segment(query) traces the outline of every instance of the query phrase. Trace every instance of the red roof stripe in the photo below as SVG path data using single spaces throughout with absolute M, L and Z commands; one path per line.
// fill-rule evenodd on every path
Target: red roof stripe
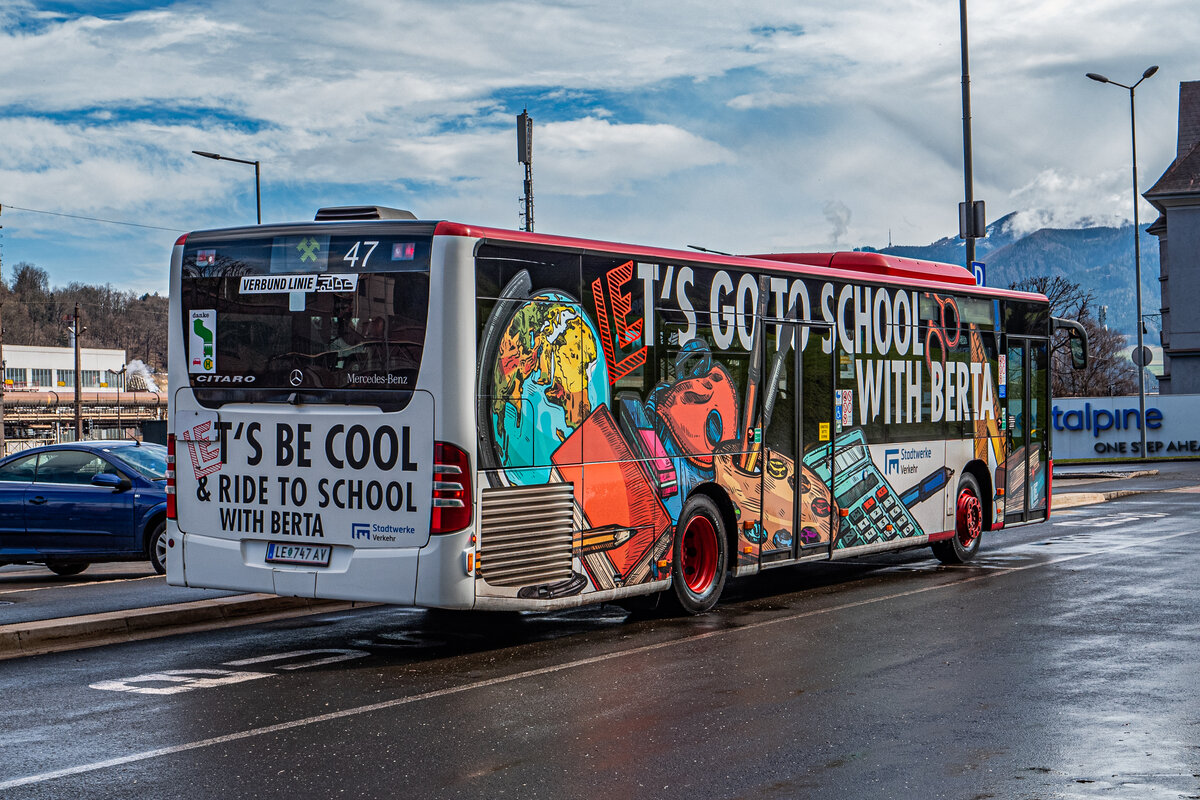
M 435 236 L 457 236 L 563 248 L 618 253 L 642 258 L 754 269 L 772 269 L 834 279 L 854 278 L 862 282 L 900 284 L 914 288 L 963 291 L 969 289 L 971 294 L 988 297 L 1047 300 L 1043 295 L 996 288 L 975 286 L 973 277 L 964 268 L 954 265 L 899 257 L 870 252 L 767 254 L 728 256 L 512 230 L 441 221 L 436 224 Z

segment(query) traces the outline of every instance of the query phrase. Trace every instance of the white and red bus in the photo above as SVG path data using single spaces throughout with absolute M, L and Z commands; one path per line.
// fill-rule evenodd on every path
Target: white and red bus
M 446 608 L 551 609 L 663 593 L 691 613 L 714 606 L 727 578 L 792 564 L 926 545 L 945 563 L 974 557 L 984 532 L 1046 519 L 1050 508 L 1049 348 L 1054 325 L 1044 296 L 978 287 L 962 267 L 861 252 L 720 256 L 415 219 L 405 211 L 367 207 L 321 210 L 315 221 L 188 233 L 174 247 L 171 276 L 169 418 L 174 459 L 167 576 L 170 584 Z

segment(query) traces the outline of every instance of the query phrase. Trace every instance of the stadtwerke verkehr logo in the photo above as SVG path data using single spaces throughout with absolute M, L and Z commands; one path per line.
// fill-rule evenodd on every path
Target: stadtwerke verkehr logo
M 901 472 L 900 465 L 900 452 L 898 448 L 894 448 L 885 450 L 885 469 L 884 474 L 887 475 L 895 473 L 898 474 Z
M 359 539 L 364 538 L 370 540 L 371 538 L 371 526 L 366 523 L 352 523 L 351 531 L 352 539 Z

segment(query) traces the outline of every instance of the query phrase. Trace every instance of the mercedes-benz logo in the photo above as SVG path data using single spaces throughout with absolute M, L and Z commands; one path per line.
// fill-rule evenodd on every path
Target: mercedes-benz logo
M 303 382 L 304 378 L 303 373 L 300 369 L 294 369 L 290 375 L 290 382 L 292 386 L 300 386 Z

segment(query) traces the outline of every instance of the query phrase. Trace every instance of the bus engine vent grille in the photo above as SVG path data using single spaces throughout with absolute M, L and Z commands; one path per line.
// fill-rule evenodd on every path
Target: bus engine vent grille
M 483 488 L 479 547 L 480 573 L 487 583 L 495 586 L 518 587 L 541 585 L 569 578 L 572 573 L 572 543 L 575 524 L 573 484 L 555 483 L 546 485 L 492 488 Z

